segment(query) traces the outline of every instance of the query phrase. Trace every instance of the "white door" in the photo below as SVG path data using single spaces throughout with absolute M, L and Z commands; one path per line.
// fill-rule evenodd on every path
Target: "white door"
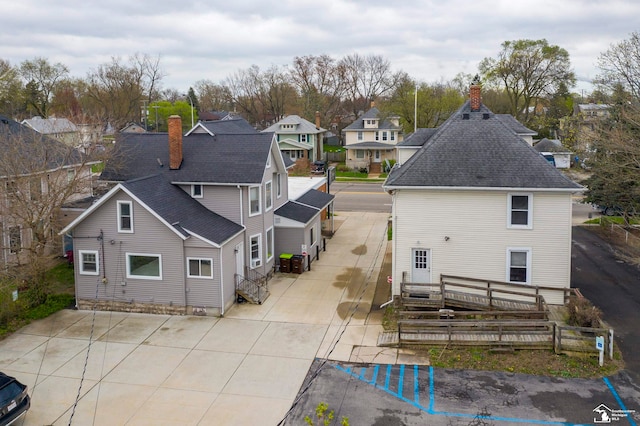
M 412 250 L 412 265 L 411 282 L 416 283 L 431 283 L 430 256 L 430 249 L 414 248 Z
M 235 258 L 236 270 L 236 274 L 240 276 L 244 276 L 244 265 L 245 267 L 244 258 L 244 243 L 239 243 L 235 248 Z
M 373 161 L 377 163 L 381 162 L 381 154 L 380 150 L 375 150 L 374 155 L 374 159 Z

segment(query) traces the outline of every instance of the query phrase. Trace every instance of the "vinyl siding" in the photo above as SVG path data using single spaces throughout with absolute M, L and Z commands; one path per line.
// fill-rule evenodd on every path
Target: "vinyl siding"
M 305 238 L 306 228 L 283 228 L 279 227 L 274 229 L 275 241 L 275 257 L 278 259 L 281 253 L 301 254 L 301 245 Z
M 241 190 L 234 186 L 223 186 L 203 185 L 203 198 L 194 198 L 210 210 L 228 219 L 237 223 L 241 223 L 241 206 L 240 204 Z M 181 185 L 181 188 L 191 195 L 191 189 L 190 185 Z
M 401 149 L 397 149 L 397 153 L 398 161 L 399 164 L 403 164 L 411 158 L 418 150 L 418 148 L 403 148 Z
M 75 257 L 80 261 L 77 257 L 79 250 L 98 250 L 100 258 L 100 275 L 96 276 L 79 275 L 76 267 L 76 298 L 92 300 L 96 297 L 96 291 L 99 300 L 135 301 L 140 303 L 173 304 L 182 307 L 185 303 L 184 279 L 185 275 L 185 259 L 182 239 L 154 217 L 138 204 L 133 202 L 133 223 L 134 233 L 117 233 L 117 200 L 132 200 L 123 191 L 113 197 L 79 224 L 73 231 Z M 126 277 L 126 253 L 139 253 L 158 254 L 162 256 L 162 280 L 131 279 Z M 108 283 L 102 283 L 103 273 Z M 98 240 L 102 229 L 103 241 Z
M 222 265 L 221 263 L 223 282 L 223 290 L 224 306 L 225 310 L 230 308 L 234 304 L 236 299 L 235 294 L 235 275 L 236 271 L 235 254 L 235 247 L 244 240 L 244 234 L 239 234 L 222 247 Z M 245 261 L 245 265 L 247 265 L 246 260 Z
M 531 285 L 561 287 L 570 287 L 571 237 L 571 195 L 566 193 L 533 193 L 533 229 L 508 229 L 507 224 L 507 192 L 489 191 L 448 191 L 398 190 L 394 196 L 394 287 L 394 294 L 398 294 L 403 272 L 407 272 L 407 279 L 411 281 L 411 248 L 431 249 L 431 273 L 432 281 L 438 282 L 441 274 L 454 275 L 506 282 L 507 257 L 507 247 L 530 247 L 532 254 Z M 545 296 L 548 303 L 562 303 L 561 297 L 557 294 Z
M 190 237 L 186 242 L 185 247 L 185 274 L 187 305 L 189 306 L 221 308 L 221 302 L 220 249 L 211 246 L 194 237 Z M 207 278 L 196 278 L 188 276 L 188 271 L 187 258 L 206 258 L 212 260 L 213 279 Z

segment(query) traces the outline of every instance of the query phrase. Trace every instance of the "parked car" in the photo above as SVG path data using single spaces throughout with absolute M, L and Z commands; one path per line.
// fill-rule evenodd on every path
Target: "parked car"
M 27 412 L 30 407 L 30 398 L 27 392 L 27 386 L 21 383 L 15 378 L 0 372 L 0 426 L 7 426 L 13 424 Z
M 612 206 L 599 206 L 600 213 L 606 216 L 621 216 L 623 213 L 622 209 L 618 207 Z
M 312 163 L 311 170 L 313 173 L 320 174 L 324 174 L 325 170 L 326 164 L 324 161 L 316 161 Z

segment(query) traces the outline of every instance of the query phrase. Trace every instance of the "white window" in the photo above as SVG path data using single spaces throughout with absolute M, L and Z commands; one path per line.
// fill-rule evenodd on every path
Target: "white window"
M 375 134 L 375 141 L 379 141 L 380 139 L 379 131 L 376 131 Z
M 261 195 L 260 186 L 253 186 L 249 188 L 249 201 L 250 205 L 249 212 L 249 216 L 253 216 L 261 213 Z
M 274 244 L 273 231 L 273 227 L 270 228 L 266 230 L 266 241 L 267 247 L 266 245 L 267 253 L 267 261 L 269 261 L 273 258 L 274 252 Z
M 316 232 L 315 225 L 310 228 L 310 247 L 314 245 L 316 242 Z
M 262 235 L 258 234 L 250 237 L 250 242 L 251 264 L 251 268 L 255 268 L 262 265 L 261 258 L 261 236 Z
M 203 196 L 203 188 L 201 184 L 193 184 L 195 185 L 191 185 L 191 196 L 194 198 L 202 198 Z
M 390 131 L 390 140 L 393 141 L 395 140 L 395 133 L 394 131 Z
M 188 276 L 195 278 L 204 278 L 213 279 L 213 260 L 209 258 L 187 258 L 188 270 Z
M 272 206 L 272 181 L 269 181 L 265 183 L 265 211 L 271 210 Z
M 387 141 L 387 131 L 383 131 L 382 134 L 382 139 L 383 141 Z
M 531 282 L 531 248 L 507 248 L 507 269 L 506 278 L 507 282 L 530 284 Z
M 363 133 L 362 131 L 358 131 L 357 134 L 357 139 L 358 141 L 362 141 L 363 139 Z
M 281 174 L 277 174 L 276 180 L 277 184 L 277 198 L 280 198 L 282 195 L 282 176 Z
M 117 210 L 118 218 L 117 216 L 118 224 L 118 232 L 127 233 L 133 233 L 133 221 L 132 202 L 128 201 L 117 201 Z
M 127 278 L 141 279 L 162 280 L 162 262 L 161 255 L 157 254 L 130 253 L 126 253 L 126 274 Z
M 86 275 L 99 275 L 99 264 L 98 251 L 86 250 L 79 250 L 78 254 L 80 259 L 79 266 L 79 274 Z
M 357 151 L 356 149 L 356 158 L 359 159 L 363 159 L 364 157 L 364 150 L 362 150 L 358 149 Z
M 301 134 L 300 137 L 300 142 L 305 142 L 306 144 L 307 140 L 307 135 L 305 134 Z
M 508 194 L 508 228 L 517 228 L 532 229 L 532 194 Z

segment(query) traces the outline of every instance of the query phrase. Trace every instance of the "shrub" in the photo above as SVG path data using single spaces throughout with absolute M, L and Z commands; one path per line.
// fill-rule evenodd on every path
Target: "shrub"
M 583 297 L 571 296 L 567 306 L 569 313 L 568 323 L 571 325 L 581 327 L 600 327 L 602 312 L 587 299 Z

